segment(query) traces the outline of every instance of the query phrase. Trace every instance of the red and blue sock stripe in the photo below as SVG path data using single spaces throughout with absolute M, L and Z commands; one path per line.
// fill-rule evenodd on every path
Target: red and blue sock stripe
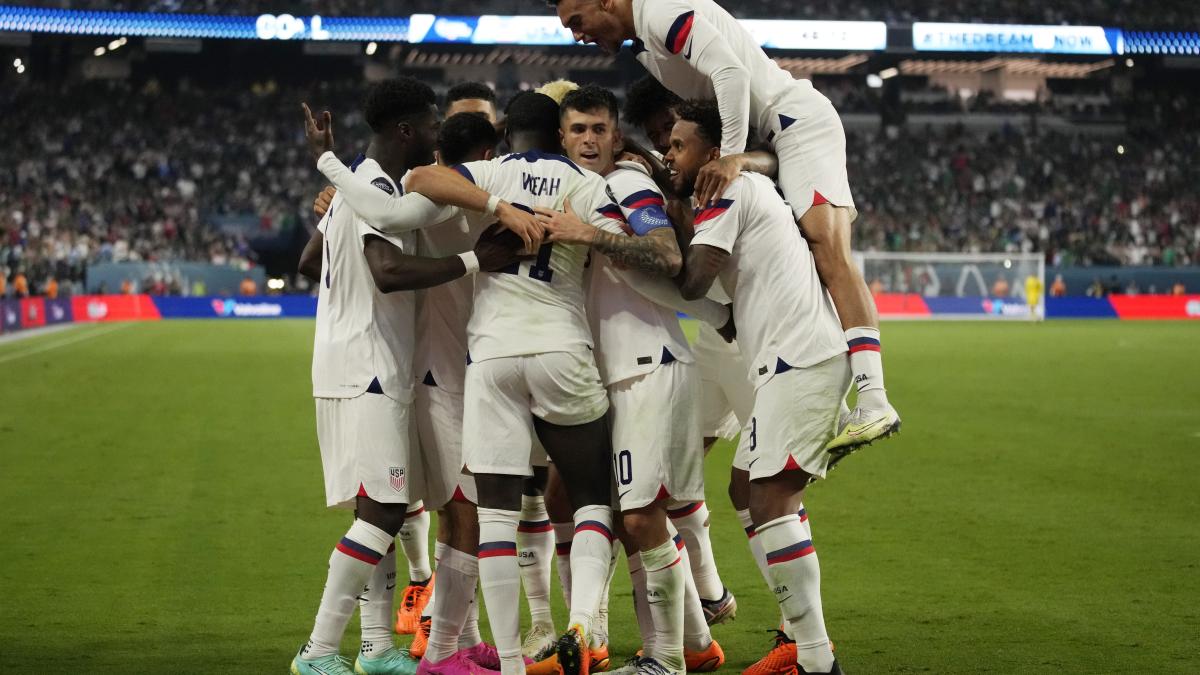
M 680 535 L 676 534 L 673 539 L 677 550 L 682 550 L 685 548 L 685 544 Z
M 377 565 L 384 555 L 347 537 L 343 537 L 335 548 L 336 551 L 365 563 L 372 565 Z
M 556 543 L 556 555 L 561 556 L 570 556 L 572 545 L 572 541 L 562 542 Z
M 797 543 L 769 553 L 766 556 L 767 564 L 771 565 L 788 562 L 806 556 L 815 552 L 811 540 L 805 540 Z
M 518 532 L 527 533 L 546 533 L 552 531 L 552 526 L 550 521 L 548 519 L 544 520 L 532 521 L 520 520 L 518 526 Z
M 582 532 L 589 531 L 596 532 L 607 538 L 610 542 L 615 538 L 610 528 L 602 522 L 593 520 L 584 520 L 575 525 L 575 531 L 576 535 Z
M 515 542 L 509 541 L 482 542 L 479 546 L 478 559 L 494 557 L 505 556 L 516 556 L 517 552 Z
M 809 519 L 805 508 L 801 508 L 798 512 L 797 516 L 798 515 L 800 522 L 805 522 Z
M 848 349 L 851 354 L 862 351 L 870 351 L 881 352 L 881 345 L 879 340 L 871 337 L 859 337 L 847 341 Z

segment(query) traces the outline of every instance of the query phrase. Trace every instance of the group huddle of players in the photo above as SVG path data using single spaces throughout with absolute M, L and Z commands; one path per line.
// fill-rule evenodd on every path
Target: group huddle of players
M 333 186 L 316 200 L 321 222 L 301 258 L 300 271 L 320 286 L 313 361 L 313 393 L 328 505 L 354 507 L 355 521 L 334 549 L 312 636 L 291 662 L 291 673 L 581 675 L 608 667 L 607 593 L 619 551 L 627 554 L 643 648 L 621 672 L 668 675 L 716 670 L 725 659 L 707 626 L 733 617 L 737 603 L 717 574 L 708 537 L 702 461 L 715 438 L 740 436 L 728 487 L 755 559 L 781 610 L 782 631 L 772 652 L 750 669 L 755 675 L 841 672 L 823 623 L 819 567 L 802 501 L 805 488 L 854 450 L 897 431 L 901 422 L 884 391 L 878 325 L 869 294 L 850 257 L 851 200 L 841 122 L 826 97 L 778 68 L 731 16 L 710 0 L 562 0 L 552 5 L 577 39 L 615 52 L 627 41 L 651 75 L 629 89 L 625 116 L 647 135 L 656 153 L 623 138 L 616 96 L 601 87 L 557 83 L 513 97 L 498 121 L 492 91 L 479 83 L 452 88 L 443 122 L 432 89 L 408 77 L 375 84 L 362 111 L 374 134 L 365 153 L 348 167 L 334 154 L 333 120 L 305 109 L 305 137 L 318 168 Z M 409 651 L 394 648 L 391 624 L 398 534 L 414 569 L 397 628 L 417 635 Z M 570 612 L 565 633 L 555 630 L 549 604 L 551 546 L 557 547 L 559 576 Z M 337 652 L 354 608 L 361 610 L 362 646 L 353 667 Z M 439 511 L 436 585 L 428 569 L 426 509 Z M 477 624 L 476 589 L 482 591 L 495 646 L 482 641 Z M 696 318 L 702 327 L 694 347 L 683 335 L 677 312 Z M 524 584 L 533 626 L 522 642 L 519 609 Z M 858 392 L 853 411 L 845 403 L 852 383 Z

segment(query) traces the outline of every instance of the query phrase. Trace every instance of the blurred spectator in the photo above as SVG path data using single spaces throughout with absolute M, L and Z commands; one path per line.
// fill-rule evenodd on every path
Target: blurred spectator
M 1053 297 L 1063 297 L 1067 295 L 1067 290 L 1065 282 L 1061 274 L 1057 274 L 1051 285 L 1050 294 Z
M 18 271 L 14 278 L 13 285 L 15 297 L 20 298 L 29 297 L 29 292 L 28 281 L 26 276 L 22 271 Z
M 123 295 L 129 295 L 133 294 L 134 290 L 134 286 L 131 280 L 127 279 L 124 279 L 121 284 L 120 289 L 120 293 Z
M 1009 282 L 1003 274 L 997 276 L 996 280 L 993 284 L 991 293 L 993 297 L 1008 297 L 1010 293 L 1010 286 Z
M 257 295 L 257 285 L 253 278 L 249 277 L 245 277 L 240 284 L 239 293 L 242 296 L 253 296 Z
M 44 295 L 50 299 L 56 299 L 58 296 L 59 289 L 57 280 L 52 277 L 47 280 L 44 289 Z
M 1186 295 L 1187 293 L 1184 283 L 1180 282 L 1176 282 L 1172 288 L 1172 295 L 1179 296 Z

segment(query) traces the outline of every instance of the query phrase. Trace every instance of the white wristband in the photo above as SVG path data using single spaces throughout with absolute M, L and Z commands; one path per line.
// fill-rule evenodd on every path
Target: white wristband
M 458 256 L 464 263 L 466 270 L 466 275 L 476 274 L 480 269 L 479 261 L 475 252 L 473 251 L 466 251 L 468 252 L 458 254 Z
M 487 202 L 485 210 L 485 215 L 490 216 L 494 216 L 500 202 L 501 201 L 499 197 L 495 195 L 491 195 Z

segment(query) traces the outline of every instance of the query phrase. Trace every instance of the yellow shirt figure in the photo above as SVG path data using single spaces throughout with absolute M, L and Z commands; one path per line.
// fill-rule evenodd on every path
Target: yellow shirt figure
M 1043 281 L 1037 275 L 1029 275 L 1025 281 L 1025 287 L 1027 302 L 1029 306 L 1031 313 L 1037 315 L 1041 302 L 1043 291 Z

